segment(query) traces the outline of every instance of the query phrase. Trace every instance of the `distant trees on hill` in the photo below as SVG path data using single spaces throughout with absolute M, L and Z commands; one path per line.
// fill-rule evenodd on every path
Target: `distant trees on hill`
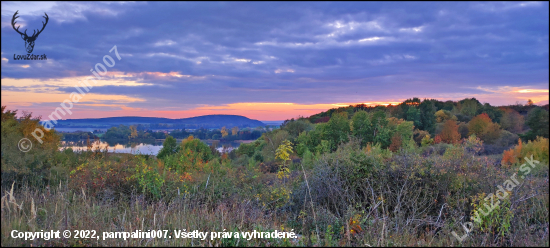
M 533 104 L 494 107 L 487 103 L 481 104 L 476 98 L 469 98 L 458 101 L 441 101 L 433 99 L 427 99 L 411 98 L 397 105 L 381 106 L 367 106 L 363 104 L 332 109 L 304 118 L 287 120 L 280 128 L 287 131 L 295 143 L 299 154 L 303 153 L 306 149 L 312 152 L 326 149 L 333 150 L 342 142 L 347 142 L 348 136 L 360 138 L 362 147 L 369 143 L 393 150 L 409 141 L 409 135 L 403 135 L 404 129 L 413 133 L 413 141 L 417 144 L 435 142 L 454 143 L 473 134 L 482 140 L 485 144 L 503 146 L 513 145 L 521 137 L 524 141 L 533 140 L 538 136 L 549 138 L 548 105 L 540 107 Z M 345 128 L 346 122 L 350 128 Z
M 139 125 L 137 126 L 134 125 L 130 126 L 120 125 L 117 127 L 113 127 L 108 130 L 102 138 L 109 139 L 165 139 L 168 134 L 174 138 L 179 139 L 184 139 L 190 136 L 203 140 L 210 139 L 229 141 L 240 140 L 254 140 L 259 138 L 265 130 L 256 128 L 257 129 L 252 130 L 248 128 L 240 129 L 237 126 L 230 129 L 225 129 L 225 126 L 221 129 L 210 129 L 200 128 L 191 132 L 184 129 L 178 129 L 170 131 L 156 131 L 140 129 Z M 76 137 L 75 135 L 67 134 L 67 137 Z M 225 135 L 223 135 L 224 130 L 226 130 Z

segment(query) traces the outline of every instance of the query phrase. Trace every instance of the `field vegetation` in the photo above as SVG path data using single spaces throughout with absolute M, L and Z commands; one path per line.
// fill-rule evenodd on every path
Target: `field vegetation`
M 396 106 L 371 107 L 360 105 L 334 109 L 305 118 L 287 120 L 279 129 L 264 133 L 255 142 L 244 144 L 230 153 L 221 154 L 191 135 L 180 143 L 168 135 L 158 156 L 107 153 L 100 148 L 79 153 L 58 149 L 60 137 L 54 130 L 44 130 L 44 141 L 41 145 L 30 133 L 41 124 L 28 113 L 16 119 L 16 112 L 2 108 L 1 125 L 1 207 L 1 244 L 5 246 L 339 246 L 549 246 L 549 174 L 548 106 L 522 105 L 499 107 L 483 104 L 472 98 L 456 102 L 412 98 Z M 67 230 L 107 232 L 145 230 L 198 230 L 203 232 L 294 231 L 299 237 L 294 239 L 220 239 L 208 240 L 164 238 L 144 239 L 78 239 L 24 240 L 11 238 L 10 231 Z M 18 149 L 17 143 L 23 136 L 33 141 L 33 148 L 25 153 Z M 499 203 L 490 212 L 486 208 L 494 193 Z M 473 222 L 471 232 L 465 233 L 463 224 Z M 525 158 L 538 160 L 532 167 Z M 460 242 L 452 232 L 465 239 Z

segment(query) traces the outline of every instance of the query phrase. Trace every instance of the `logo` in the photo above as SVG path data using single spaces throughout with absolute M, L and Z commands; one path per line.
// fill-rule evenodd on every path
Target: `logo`
M 27 53 L 32 53 L 33 49 L 34 49 L 35 41 L 40 33 L 43 31 L 47 24 L 49 19 L 48 15 L 45 12 L 45 16 L 43 16 L 45 19 L 45 24 L 43 21 L 43 26 L 41 30 L 37 32 L 36 31 L 38 30 L 34 30 L 33 35 L 29 37 L 26 32 L 27 30 L 23 33 L 19 31 L 19 25 L 16 29 L 15 26 L 16 23 L 15 20 L 20 17 L 15 15 L 19 14 L 18 13 L 18 11 L 16 11 L 12 19 L 11 24 L 14 30 L 21 35 L 21 37 L 25 42 L 25 46 Z

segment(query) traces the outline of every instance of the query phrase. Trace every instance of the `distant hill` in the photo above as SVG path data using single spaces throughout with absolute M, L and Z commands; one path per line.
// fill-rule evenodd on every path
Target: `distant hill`
M 237 115 L 206 115 L 195 117 L 178 119 L 174 119 L 154 117 L 116 117 L 98 118 L 76 119 L 59 120 L 55 127 L 74 127 L 107 128 L 120 125 L 138 125 L 140 124 L 148 126 L 151 128 L 198 128 L 202 127 L 207 128 L 220 128 L 224 126 L 230 128 L 235 126 L 240 127 L 249 127 L 266 126 L 263 122 L 256 120 L 250 119 L 246 117 Z

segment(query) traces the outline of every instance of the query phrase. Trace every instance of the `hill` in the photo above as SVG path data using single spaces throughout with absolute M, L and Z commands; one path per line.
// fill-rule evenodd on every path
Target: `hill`
M 207 128 L 220 128 L 224 126 L 229 127 L 249 127 L 266 126 L 263 122 L 256 120 L 250 119 L 246 117 L 237 115 L 206 115 L 196 117 L 176 119 L 153 117 L 138 117 L 134 116 L 122 117 L 92 118 L 59 120 L 56 126 L 65 128 L 72 127 L 105 128 L 109 128 L 113 126 L 124 125 L 141 125 L 148 126 L 151 128 L 198 128 L 202 127 Z

